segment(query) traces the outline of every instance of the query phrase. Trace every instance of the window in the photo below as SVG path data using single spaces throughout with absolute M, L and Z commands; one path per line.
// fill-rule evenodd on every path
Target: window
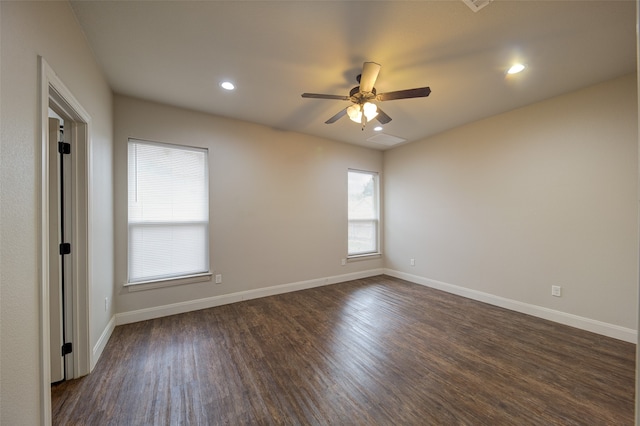
M 129 139 L 128 149 L 128 283 L 137 283 L 162 280 L 209 273 L 209 218 L 207 149 L 180 146 Z
M 350 170 L 348 172 L 348 256 L 358 256 L 379 253 L 379 205 L 378 174 L 373 172 Z

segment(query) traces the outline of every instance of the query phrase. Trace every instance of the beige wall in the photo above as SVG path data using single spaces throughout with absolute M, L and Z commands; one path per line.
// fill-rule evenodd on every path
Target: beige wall
M 1 232 L 0 237 L 0 346 L 0 425 L 39 425 L 40 390 L 39 281 L 40 260 L 39 205 L 40 156 L 38 55 L 42 55 L 92 118 L 92 135 L 93 156 L 90 165 L 93 177 L 90 186 L 94 194 L 90 221 L 91 247 L 91 314 L 90 335 L 93 348 L 112 314 L 104 311 L 104 297 L 111 297 L 113 288 L 112 124 L 112 96 L 67 2 L 13 2 L 1 1 L 1 120 L 0 197 Z
M 115 267 L 116 309 L 120 313 L 268 287 L 353 273 L 382 267 L 382 259 L 354 262 L 342 267 L 341 259 L 346 257 L 347 246 L 346 187 L 348 167 L 381 172 L 382 156 L 380 152 L 294 133 L 280 131 L 263 126 L 180 109 L 121 96 L 115 96 L 115 172 L 116 250 Z M 127 279 L 127 141 L 129 137 L 209 148 L 210 178 L 210 242 L 212 270 L 223 275 L 223 283 L 219 285 L 206 282 L 129 293 L 123 286 Z
M 633 74 L 477 122 L 386 152 L 384 156 L 386 267 L 393 270 L 631 329 L 637 326 L 638 216 L 637 198 L 638 120 L 636 78 Z M 551 297 L 551 285 L 562 285 L 563 297 Z M 409 266 L 409 258 L 415 258 L 415 267 Z

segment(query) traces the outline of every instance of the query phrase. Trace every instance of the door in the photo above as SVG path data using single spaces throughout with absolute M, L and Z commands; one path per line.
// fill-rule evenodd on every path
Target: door
M 64 359 L 61 350 L 63 344 L 62 301 L 62 286 L 60 275 L 59 243 L 60 239 L 60 213 L 59 181 L 59 159 L 57 154 L 61 122 L 55 118 L 49 118 L 49 168 L 51 189 L 49 202 L 50 220 L 49 226 L 51 231 L 50 242 L 50 286 L 49 290 L 50 302 L 50 346 L 51 368 L 51 381 L 55 383 L 64 380 Z
M 70 184 L 71 180 L 69 163 L 70 157 L 69 144 L 65 143 L 63 127 L 66 123 L 58 118 L 49 118 L 49 171 L 50 175 L 49 203 L 50 257 L 49 261 L 50 283 L 49 293 L 50 299 L 50 344 L 51 382 L 55 383 L 66 379 L 71 372 L 72 364 L 66 355 L 71 350 L 70 337 L 70 313 L 68 309 L 70 298 L 71 259 L 69 246 L 65 244 L 70 240 Z

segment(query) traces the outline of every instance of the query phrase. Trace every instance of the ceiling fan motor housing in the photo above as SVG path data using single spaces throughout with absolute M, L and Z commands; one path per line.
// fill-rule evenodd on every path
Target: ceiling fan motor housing
M 360 90 L 360 86 L 356 86 L 351 90 L 349 94 L 350 100 L 354 103 L 359 104 L 363 104 L 376 98 L 376 89 L 372 87 L 372 91 L 368 93 L 362 92 Z

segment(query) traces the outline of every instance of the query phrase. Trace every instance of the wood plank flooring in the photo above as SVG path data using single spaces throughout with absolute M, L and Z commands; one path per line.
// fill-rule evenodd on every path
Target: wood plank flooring
M 498 308 L 386 276 L 379 276 L 117 327 L 92 375 L 52 387 L 53 424 L 66 425 L 461 425 L 633 425 L 634 397 L 635 345 Z

